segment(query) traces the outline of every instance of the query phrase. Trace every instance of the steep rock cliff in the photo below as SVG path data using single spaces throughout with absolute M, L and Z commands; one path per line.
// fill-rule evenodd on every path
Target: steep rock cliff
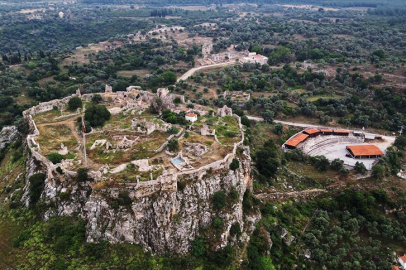
M 53 207 L 46 212 L 44 219 L 56 215 L 70 215 L 74 213 L 79 213 L 87 223 L 87 240 L 92 243 L 105 239 L 113 243 L 128 242 L 142 245 L 145 249 L 157 253 L 174 253 L 183 254 L 189 252 L 191 243 L 199 233 L 200 229 L 210 227 L 215 216 L 222 219 L 224 223 L 223 229 L 217 239 L 215 249 L 223 247 L 229 244 L 229 233 L 232 224 L 238 223 L 243 232 L 243 239 L 248 240 L 247 234 L 252 231 L 258 216 L 244 218 L 242 204 L 244 192 L 251 186 L 250 169 L 251 162 L 248 147 L 242 147 L 238 156 L 240 167 L 236 171 L 229 170 L 228 165 L 217 169 L 213 169 L 197 174 L 188 174 L 175 177 L 174 189 L 163 189 L 158 186 L 144 196 L 137 196 L 137 186 L 115 186 L 114 188 L 92 189 L 93 182 L 78 183 L 72 178 L 60 179 L 61 176 L 46 180 L 44 191 L 42 197 L 45 201 L 52 202 Z M 223 191 L 227 195 L 232 190 L 236 190 L 239 198 L 233 203 L 228 203 L 226 207 L 217 211 L 213 209 L 212 196 L 217 191 Z M 117 199 L 119 192 L 124 192 L 132 199 L 129 205 L 119 205 L 112 203 Z M 32 168 L 28 168 L 29 172 L 36 171 Z

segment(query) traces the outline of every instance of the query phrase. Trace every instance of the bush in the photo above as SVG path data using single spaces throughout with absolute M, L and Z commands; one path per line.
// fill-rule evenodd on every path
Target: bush
M 385 167 L 383 165 L 377 164 L 372 167 L 372 175 L 374 178 L 379 179 L 383 177 L 385 173 Z
M 167 133 L 171 135 L 176 134 L 180 131 L 175 127 L 173 126 L 171 127 L 167 130 Z
M 86 168 L 79 168 L 77 172 L 77 177 L 79 182 L 85 182 L 89 180 L 88 173 L 88 169 Z
M 63 172 L 61 168 L 61 167 L 58 166 L 56 169 L 56 172 L 60 173 L 58 174 L 63 174 Z
M 100 103 L 103 99 L 101 95 L 99 94 L 95 94 L 92 98 L 92 100 L 91 98 L 92 103 L 96 104 Z
M 241 235 L 241 230 L 240 226 L 238 222 L 237 222 L 233 224 L 232 225 L 230 229 L 230 235 L 234 236 L 238 236 Z
M 78 97 L 75 97 L 71 98 L 68 102 L 68 106 L 69 110 L 73 110 L 72 111 L 78 108 L 82 108 L 82 100 Z
M 205 247 L 203 239 L 199 237 L 198 237 L 192 242 L 191 247 L 191 252 L 193 256 L 198 257 L 202 257 L 205 253 Z
M 60 163 L 64 158 L 64 156 L 58 153 L 52 153 L 48 155 L 47 154 L 47 158 L 54 164 Z
M 129 193 L 126 191 L 120 191 L 117 199 L 119 205 L 126 206 L 130 206 L 132 203 L 132 201 L 130 197 L 129 198 Z
M 337 158 L 333 160 L 330 165 L 333 170 L 338 171 L 342 170 L 344 162 L 344 161 L 341 160 Z
M 30 204 L 34 204 L 37 203 L 40 197 L 44 187 L 45 183 L 46 175 L 42 173 L 38 173 L 33 175 L 29 178 L 30 186 L 29 190 Z
M 226 194 L 222 191 L 218 191 L 214 193 L 212 199 L 213 205 L 216 210 L 218 210 L 224 207 L 226 202 Z
M 178 150 L 179 149 L 179 145 L 178 140 L 174 139 L 170 139 L 168 142 L 168 146 L 167 144 L 169 151 L 173 152 Z
M 239 198 L 239 194 L 237 190 L 234 188 L 230 191 L 229 196 L 229 198 L 231 203 L 235 203 L 237 202 Z
M 229 168 L 234 171 L 238 169 L 239 167 L 239 161 L 235 158 L 234 158 L 231 163 Z
M 321 172 L 326 171 L 327 171 L 328 167 L 329 167 L 330 163 L 326 157 L 322 156 L 316 156 L 314 160 L 314 165 L 317 170 Z
M 250 127 L 251 125 L 251 123 L 247 116 L 246 117 L 245 115 L 241 117 L 241 124 L 245 125 L 246 127 Z
M 355 164 L 354 169 L 356 172 L 361 174 L 364 175 L 367 173 L 367 170 L 365 166 L 362 162 L 358 162 L 358 160 Z
M 213 219 L 213 227 L 216 229 L 220 229 L 222 228 L 224 224 L 223 219 L 222 219 L 218 217 L 217 217 Z

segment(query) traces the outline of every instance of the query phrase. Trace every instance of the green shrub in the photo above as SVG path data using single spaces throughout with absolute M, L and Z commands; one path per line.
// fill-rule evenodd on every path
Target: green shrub
M 130 206 L 132 203 L 132 201 L 130 197 L 129 198 L 129 194 L 128 191 L 120 191 L 117 199 L 118 204 L 124 206 Z
M 47 154 L 47 158 L 54 164 L 60 163 L 64 158 L 64 156 L 58 153 L 52 153 L 48 155 Z
M 218 210 L 224 207 L 226 202 L 226 194 L 222 191 L 218 191 L 214 193 L 212 199 L 213 205 L 216 210 Z
M 179 145 L 178 140 L 174 139 L 170 139 L 168 142 L 168 146 L 167 144 L 169 151 L 173 152 L 178 150 L 179 149 Z
M 239 161 L 235 158 L 234 158 L 231 163 L 229 168 L 234 171 L 238 169 L 239 167 Z
M 68 102 L 68 106 L 69 110 L 73 111 L 74 110 L 78 108 L 81 108 L 82 106 L 82 100 L 78 97 L 75 97 L 71 98 Z
M 199 237 L 198 237 L 192 242 L 191 247 L 191 252 L 193 256 L 198 257 L 202 257 L 205 253 L 205 247 L 203 239 Z
M 220 229 L 222 228 L 224 224 L 223 219 L 222 219 L 218 217 L 217 217 L 213 219 L 213 227 L 216 229 Z
M 56 172 L 60 173 L 58 174 L 63 174 L 63 172 L 61 168 L 61 167 L 58 166 L 56 169 Z
M 77 178 L 79 182 L 85 182 L 89 180 L 88 173 L 88 169 L 86 168 L 79 168 L 77 171 Z
M 241 230 L 240 226 L 238 222 L 237 222 L 233 224 L 232 225 L 230 229 L 230 234 L 233 236 L 237 236 L 241 235 Z

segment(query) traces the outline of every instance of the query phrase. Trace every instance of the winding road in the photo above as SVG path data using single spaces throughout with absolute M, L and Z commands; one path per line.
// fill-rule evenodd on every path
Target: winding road
M 211 68 L 228 66 L 233 65 L 238 65 L 240 64 L 234 61 L 230 61 L 230 62 L 221 63 L 204 66 L 196 67 L 189 70 L 178 79 L 177 82 L 178 82 L 181 80 L 186 80 L 191 76 L 197 71 L 206 69 Z

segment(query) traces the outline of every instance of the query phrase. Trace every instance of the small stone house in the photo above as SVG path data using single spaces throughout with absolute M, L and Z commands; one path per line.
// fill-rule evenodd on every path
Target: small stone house
M 399 257 L 398 260 L 401 265 L 403 269 L 406 269 L 406 252 L 404 255 Z
M 197 120 L 197 115 L 193 113 L 188 113 L 185 115 L 185 119 L 191 122 L 193 122 Z

